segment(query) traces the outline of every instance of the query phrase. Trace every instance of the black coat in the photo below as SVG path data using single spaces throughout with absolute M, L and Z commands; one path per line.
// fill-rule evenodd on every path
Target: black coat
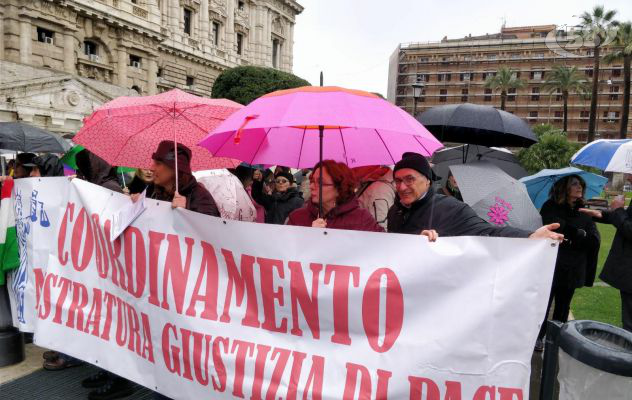
M 620 290 L 627 293 L 632 293 L 632 206 L 628 206 L 626 210 L 622 208 L 610 211 L 602 212 L 603 217 L 600 222 L 608 223 L 614 225 L 617 229 L 612 245 L 600 277 L 603 281 Z
M 252 186 L 252 197 L 257 203 L 264 207 L 266 211 L 265 218 L 265 223 L 276 224 L 284 224 L 287 218 L 291 212 L 303 206 L 304 202 L 302 195 L 296 188 L 290 187 L 286 192 L 269 195 L 263 192 L 263 182 L 254 180 Z
M 540 213 L 544 224 L 560 223 L 560 228 L 555 231 L 563 234 L 565 239 L 559 247 L 553 282 L 554 287 L 578 288 L 584 286 L 592 286 L 595 279 L 600 241 L 600 236 L 595 224 L 589 216 L 579 213 L 577 209 L 565 204 L 560 205 L 550 199 L 543 204 Z
M 478 216 L 470 206 L 454 198 L 436 193 L 430 188 L 424 198 L 415 202 L 409 207 L 402 206 L 398 197 L 388 213 L 388 220 L 387 231 L 393 233 L 419 234 L 424 230 L 435 229 L 440 236 L 489 236 L 526 238 L 533 232 L 511 227 L 497 227 L 490 224 Z
M 186 209 L 192 211 L 212 216 L 219 217 L 220 213 L 218 208 L 212 196 L 202 184 L 197 182 L 195 178 L 189 174 L 184 174 L 180 177 L 179 184 L 180 188 L 179 193 L 186 198 Z M 167 192 L 162 188 L 151 183 L 147 185 L 146 197 L 169 202 L 173 200 L 174 195 Z

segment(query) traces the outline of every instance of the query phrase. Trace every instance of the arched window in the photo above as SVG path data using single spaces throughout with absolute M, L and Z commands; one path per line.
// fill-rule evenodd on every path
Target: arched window
M 133 85 L 131 88 L 131 89 L 136 91 L 139 95 L 142 94 L 141 88 L 136 85 Z

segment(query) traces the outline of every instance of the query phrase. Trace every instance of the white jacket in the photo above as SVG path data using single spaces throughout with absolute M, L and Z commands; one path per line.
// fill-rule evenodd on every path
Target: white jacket
M 394 204 L 396 193 L 393 179 L 393 173 L 390 169 L 389 171 L 376 180 L 367 181 L 361 182 L 360 188 L 358 192 L 358 199 L 361 206 L 369 211 L 375 218 L 379 225 L 386 229 L 387 225 L 387 216 L 389 208 Z

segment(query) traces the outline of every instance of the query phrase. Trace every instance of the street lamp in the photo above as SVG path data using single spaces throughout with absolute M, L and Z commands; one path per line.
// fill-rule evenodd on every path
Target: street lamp
M 421 83 L 417 82 L 412 84 L 413 92 L 413 101 L 414 99 L 413 106 L 413 116 L 414 118 L 416 114 L 417 104 L 418 99 L 421 98 L 423 91 L 424 85 Z

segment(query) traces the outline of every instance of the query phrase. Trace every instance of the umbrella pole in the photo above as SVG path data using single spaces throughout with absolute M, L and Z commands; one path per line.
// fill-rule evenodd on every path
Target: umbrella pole
M 175 194 L 179 194 L 179 183 L 178 164 L 177 137 L 175 127 L 175 105 L 174 103 L 173 118 L 173 130 L 174 146 L 175 174 Z
M 324 217 L 323 212 L 322 189 L 323 191 L 323 168 L 322 164 L 323 158 L 323 142 L 324 126 L 320 125 L 319 128 L 319 162 L 320 166 L 319 181 L 319 217 L 322 218 Z M 321 70 L 320 75 L 320 86 L 323 87 L 323 73 Z

